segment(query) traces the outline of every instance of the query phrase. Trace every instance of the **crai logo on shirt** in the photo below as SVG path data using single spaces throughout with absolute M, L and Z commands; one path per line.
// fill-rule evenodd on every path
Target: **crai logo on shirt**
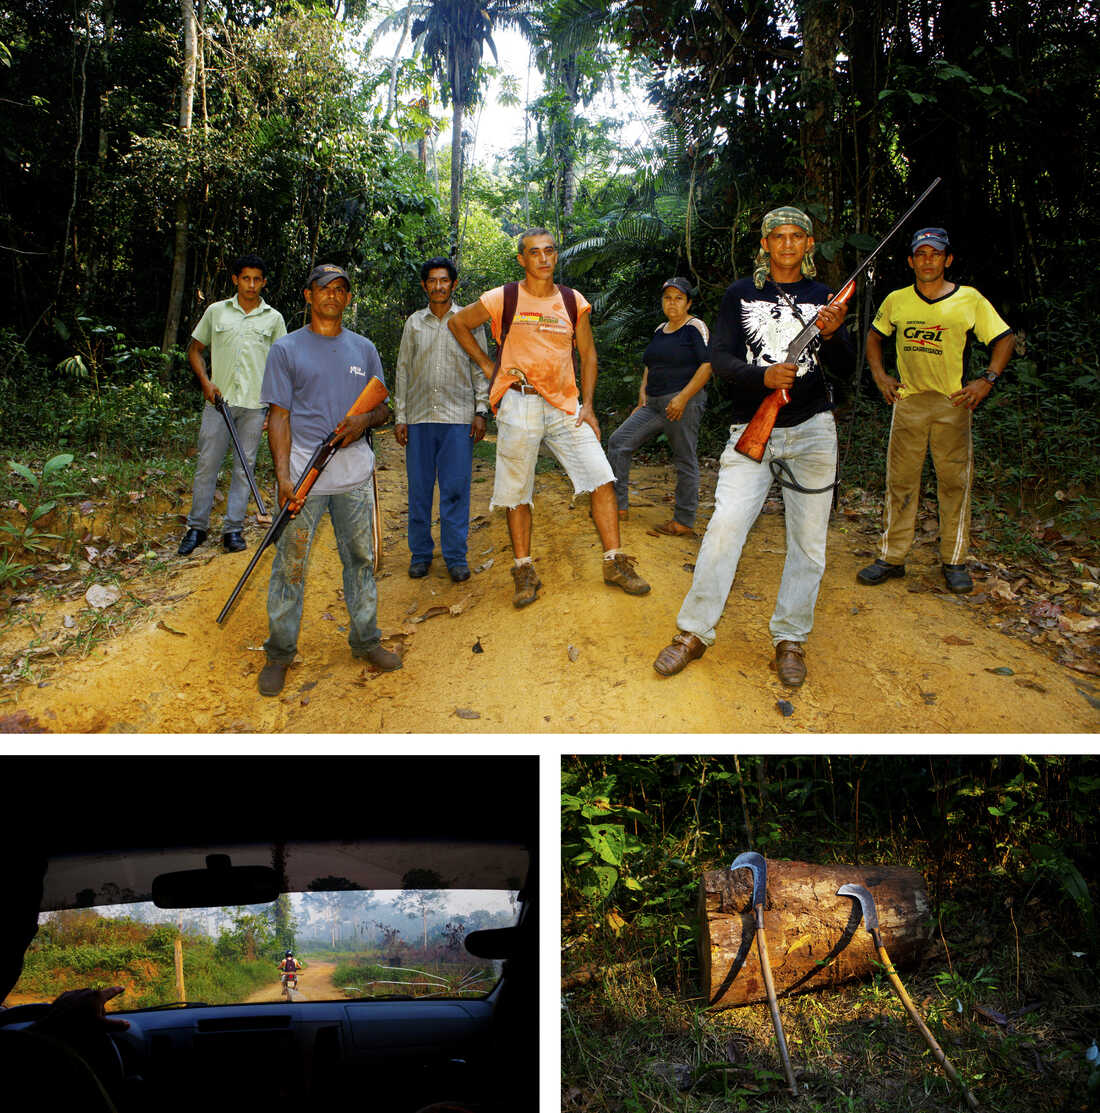
M 907 343 L 902 347 L 908 352 L 922 352 L 932 355 L 943 356 L 944 333 L 948 330 L 942 325 L 930 325 L 920 322 L 907 325 L 902 331 L 902 336 Z
M 356 365 L 349 365 L 349 372 L 354 375 L 362 377 L 366 377 L 366 372 L 360 367 Z

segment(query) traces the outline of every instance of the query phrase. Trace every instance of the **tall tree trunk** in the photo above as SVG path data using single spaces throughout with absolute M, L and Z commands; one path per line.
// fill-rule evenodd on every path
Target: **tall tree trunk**
M 393 53 L 390 65 L 390 78 L 388 88 L 386 119 L 388 121 L 394 110 L 396 94 L 397 77 L 401 53 L 409 28 L 413 11 L 412 4 L 407 4 L 405 11 L 405 16 L 398 44 Z
M 451 236 L 450 255 L 457 267 L 459 261 L 459 217 L 463 175 L 463 146 L 462 139 L 463 107 L 458 95 L 454 95 L 452 103 L 452 145 L 450 216 Z
M 197 28 L 193 0 L 181 0 L 184 40 L 184 61 L 180 95 L 179 125 L 181 141 L 185 161 L 178 187 L 176 209 L 174 254 L 167 315 L 161 351 L 167 354 L 176 343 L 182 311 L 187 259 L 188 203 L 188 172 L 187 161 L 190 143 L 197 63 Z
M 803 116 L 801 140 L 807 202 L 816 207 L 815 240 L 822 242 L 833 238 L 838 218 L 837 205 L 839 191 L 833 141 L 836 95 L 836 59 L 840 49 L 841 6 L 834 0 L 806 0 L 802 12 L 803 60 L 802 64 Z M 818 256 L 822 278 L 835 289 L 843 280 L 843 262 L 838 252 L 832 263 Z

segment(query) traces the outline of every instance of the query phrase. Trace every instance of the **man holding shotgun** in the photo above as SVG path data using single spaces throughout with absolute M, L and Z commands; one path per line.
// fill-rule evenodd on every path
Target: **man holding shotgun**
M 837 461 L 837 440 L 825 370 L 848 375 L 854 364 L 853 348 L 844 326 L 845 306 L 829 304 L 831 292 L 814 278 L 812 223 L 807 214 L 788 205 L 767 213 L 761 227 L 761 245 L 752 277 L 735 281 L 724 294 L 709 346 L 714 373 L 732 386 L 734 423 L 721 459 L 713 513 L 697 556 L 692 585 L 677 617 L 678 632 L 653 663 L 658 674 L 672 677 L 713 644 L 748 531 L 758 517 L 774 478 L 783 486 L 787 547 L 782 580 L 770 626 L 778 678 L 787 687 L 799 687 L 806 677 L 803 646 L 812 628 L 814 608 L 825 565 L 826 540 Z M 734 447 L 763 401 L 774 390 L 786 390 L 790 400 L 779 409 L 771 437 L 759 461 L 742 454 Z M 821 335 L 794 363 L 783 361 L 789 342 L 815 319 Z
M 218 476 L 230 445 L 229 424 L 215 407 L 221 398 L 237 431 L 248 468 L 254 468 L 265 420 L 265 409 L 260 400 L 265 361 L 272 343 L 287 334 L 283 316 L 261 297 L 267 280 L 264 260 L 250 253 L 234 261 L 231 278 L 236 291 L 233 297 L 211 304 L 195 328 L 188 349 L 188 360 L 205 396 L 191 506 L 186 532 L 179 545 L 178 555 L 187 556 L 206 539 Z M 236 552 L 246 549 L 242 531 L 250 487 L 243 459 L 234 458 L 221 539 L 225 551 Z M 210 350 L 211 369 L 208 374 L 205 350 Z
M 269 636 L 264 646 L 268 659 L 258 678 L 259 693 L 273 697 L 283 689 L 287 669 L 295 657 L 303 605 L 306 567 L 314 533 L 326 509 L 330 515 L 343 568 L 343 588 L 350 621 L 349 641 L 353 655 L 385 671 L 401 668 L 401 656 L 382 648 L 376 620 L 377 594 L 373 571 L 372 482 L 374 454 L 363 434 L 389 420 L 390 409 L 383 401 L 367 413 L 345 416 L 371 377 L 384 377 L 376 348 L 369 339 L 342 328 L 342 316 L 350 300 L 350 283 L 345 270 L 328 263 L 312 269 L 303 294 L 311 312 L 309 324 L 274 343 L 268 356 L 261 398 L 269 407 L 269 439 L 275 466 L 280 506 L 293 498 L 296 478 L 304 471 L 315 448 L 334 429 L 346 429 L 346 436 L 277 541 L 268 594 Z

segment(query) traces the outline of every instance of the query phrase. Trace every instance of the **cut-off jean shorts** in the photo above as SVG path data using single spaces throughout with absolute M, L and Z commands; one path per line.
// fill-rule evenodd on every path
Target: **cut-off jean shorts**
M 590 492 L 614 480 L 614 474 L 599 441 L 590 425 L 583 423 L 578 427 L 576 413 L 568 414 L 551 405 L 539 394 L 524 394 L 509 388 L 501 399 L 496 416 L 498 429 L 494 486 L 490 507 L 515 508 L 533 501 L 535 468 L 540 444 L 544 441 L 572 482 L 575 494 Z

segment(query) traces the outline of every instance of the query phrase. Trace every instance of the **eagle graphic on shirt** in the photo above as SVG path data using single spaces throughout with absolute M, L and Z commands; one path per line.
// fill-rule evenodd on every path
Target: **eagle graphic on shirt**
M 768 366 L 786 361 L 786 352 L 789 345 L 807 323 L 815 319 L 826 302 L 796 302 L 803 320 L 799 320 L 789 305 L 781 301 L 756 300 L 742 302 L 741 309 L 742 327 L 752 364 Z M 815 354 L 818 343 L 812 342 L 800 355 L 796 375 L 800 377 L 816 369 L 817 363 Z

